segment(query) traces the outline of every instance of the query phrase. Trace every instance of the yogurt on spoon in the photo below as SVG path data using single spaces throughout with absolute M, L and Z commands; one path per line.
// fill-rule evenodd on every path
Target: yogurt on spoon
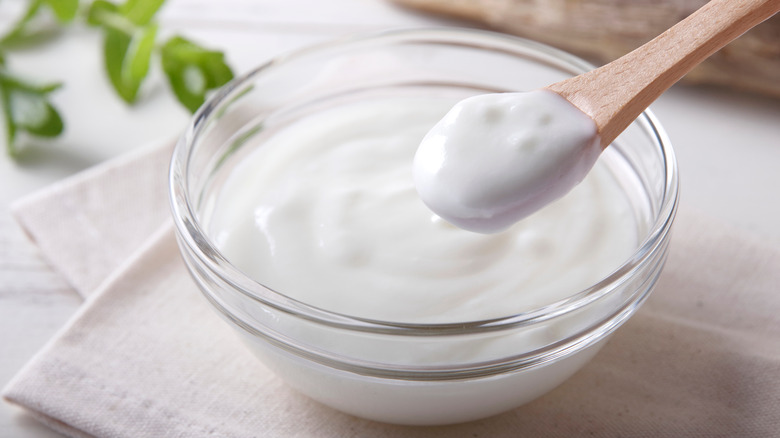
M 413 166 L 414 180 L 419 196 L 430 209 L 449 222 L 461 228 L 482 233 L 497 233 L 566 194 L 585 177 L 595 163 L 601 151 L 597 127 L 593 120 L 558 94 L 544 89 L 530 92 L 477 95 L 459 102 L 424 137 L 415 155 Z
M 692 69 L 720 48 L 780 10 L 780 0 L 712 0 L 685 19 L 643 46 L 600 68 L 529 93 L 483 95 L 461 102 L 437 124 L 423 140 L 414 159 L 414 179 L 420 197 L 429 208 L 451 223 L 467 230 L 488 233 L 500 231 L 565 194 L 580 182 L 595 162 L 601 149 L 605 148 L 659 96 Z

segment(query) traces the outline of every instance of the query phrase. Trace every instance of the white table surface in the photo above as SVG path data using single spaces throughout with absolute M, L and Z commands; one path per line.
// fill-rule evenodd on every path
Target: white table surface
M 63 81 L 67 85 L 52 98 L 66 118 L 67 132 L 54 142 L 32 141 L 17 162 L 0 153 L 0 386 L 4 386 L 21 367 L 46 343 L 76 310 L 82 301 L 65 280 L 50 268 L 11 217 L 9 208 L 13 201 L 64 177 L 144 144 L 176 137 L 189 117 L 166 91 L 163 79 L 156 75 L 145 84 L 142 101 L 134 107 L 125 106 L 112 92 L 102 71 L 100 37 L 93 29 L 75 27 L 47 45 L 13 53 L 7 57 L 12 68 L 38 79 Z M 712 88 L 676 86 L 652 106 L 671 138 L 677 152 L 681 173 L 682 203 L 762 237 L 767 243 L 780 249 L 780 121 L 780 100 Z M 234 70 L 241 73 L 275 55 L 302 46 L 347 35 L 409 26 L 460 25 L 464 23 L 437 19 L 394 6 L 382 0 L 169 0 L 160 16 L 164 33 L 180 32 L 207 45 L 224 50 Z M 0 437 L 59 437 L 15 407 L 0 401 Z M 0 25 L 7 24 L 13 14 L 4 1 L 0 10 Z

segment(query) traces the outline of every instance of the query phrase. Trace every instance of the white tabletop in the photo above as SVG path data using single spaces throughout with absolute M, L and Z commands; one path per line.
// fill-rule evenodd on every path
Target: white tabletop
M 49 142 L 31 140 L 18 163 L 0 153 L 0 387 L 5 385 L 75 311 L 82 301 L 65 280 L 50 268 L 12 219 L 8 209 L 14 200 L 87 167 L 149 143 L 174 138 L 187 121 L 188 115 L 171 97 L 162 78 L 154 75 L 144 86 L 142 100 L 134 107 L 125 106 L 113 93 L 102 71 L 100 37 L 95 30 L 77 26 L 45 45 L 8 54 L 10 68 L 41 80 L 62 81 L 67 85 L 52 97 L 66 119 L 67 132 L 59 139 Z M 755 234 L 780 249 L 780 151 L 780 100 L 712 88 L 676 86 L 659 99 L 652 107 L 671 138 L 680 162 L 683 203 Z M 169 0 L 160 16 L 164 33 L 180 32 L 211 47 L 222 49 L 237 72 L 243 72 L 275 55 L 302 46 L 346 35 L 410 26 L 463 25 L 402 9 L 382 0 Z M 0 437 L 59 437 L 7 403 L 0 403 Z M 9 22 L 12 13 L 0 6 L 0 24 Z

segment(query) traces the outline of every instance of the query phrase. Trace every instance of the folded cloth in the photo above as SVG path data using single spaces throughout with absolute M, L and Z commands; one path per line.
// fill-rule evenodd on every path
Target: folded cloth
M 640 311 L 619 330 L 591 363 L 557 389 L 528 405 L 489 419 L 454 426 L 417 428 L 380 424 L 339 413 L 293 392 L 250 355 L 197 291 L 178 254 L 167 210 L 165 164 L 170 148 L 161 147 L 104 165 L 34 196 L 16 206 L 16 217 L 57 269 L 63 272 L 89 298 L 68 324 L 6 387 L 3 396 L 60 432 L 73 437 L 339 437 L 372 436 L 380 437 L 649 436 L 756 437 L 777 436 L 780 420 L 780 251 L 685 208 L 680 210 L 668 262 L 655 292 Z
M 167 192 L 167 172 L 174 143 L 168 141 L 148 146 L 106 162 L 46 188 L 15 203 L 12 210 L 20 224 L 49 260 L 82 296 L 88 295 L 129 257 L 170 215 Z

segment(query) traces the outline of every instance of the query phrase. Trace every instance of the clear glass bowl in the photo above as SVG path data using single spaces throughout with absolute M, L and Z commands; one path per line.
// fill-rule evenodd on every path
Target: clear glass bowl
M 298 119 L 345 101 L 401 93 L 423 96 L 455 95 L 464 97 L 476 93 L 532 90 L 592 68 L 586 62 L 550 47 L 519 38 L 473 30 L 435 29 L 392 32 L 331 43 L 276 58 L 223 88 L 200 109 L 176 147 L 171 167 L 170 184 L 172 207 L 180 249 L 189 270 L 206 298 L 264 363 L 291 386 L 321 402 L 348 413 L 384 422 L 419 425 L 457 423 L 487 417 L 516 407 L 546 393 L 567 379 L 595 355 L 610 334 L 635 313 L 652 290 L 664 263 L 678 199 L 678 180 L 675 158 L 666 135 L 653 116 L 645 111 L 603 155 L 632 205 L 641 242 L 635 252 L 613 273 L 585 290 L 573 290 L 566 299 L 526 312 L 484 321 L 463 321 L 444 324 L 417 324 L 370 320 L 331 312 L 299 302 L 252 279 L 234 267 L 218 250 L 206 227 L 217 194 L 234 167 L 277 130 Z M 476 360 L 462 359 L 421 361 L 409 360 L 422 352 L 453 351 L 485 343 L 500 347 Z

